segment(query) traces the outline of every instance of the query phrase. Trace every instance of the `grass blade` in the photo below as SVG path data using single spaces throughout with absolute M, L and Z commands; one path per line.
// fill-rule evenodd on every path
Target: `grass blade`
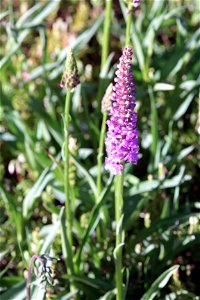
M 77 254 L 76 262 L 77 266 L 80 266 L 81 257 L 84 246 L 86 243 L 89 236 L 93 231 L 97 225 L 99 221 L 100 216 L 100 212 L 99 214 L 101 208 L 104 204 L 106 200 L 106 196 L 108 193 L 111 187 L 113 181 L 113 177 L 111 177 L 107 185 L 103 191 L 102 192 L 100 196 L 99 202 L 93 207 L 91 214 L 90 219 L 88 223 L 88 226 L 84 232 L 82 241 L 78 251 Z
M 153 283 L 146 293 L 142 296 L 141 300 L 153 300 L 157 295 L 160 289 L 161 289 L 166 286 L 166 285 L 173 274 L 178 270 L 179 266 L 180 265 L 174 265 L 160 275 Z
M 28 216 L 28 215 L 34 204 L 36 199 L 39 197 L 46 186 L 53 178 L 53 174 L 51 173 L 49 173 L 49 168 L 46 168 L 42 173 L 34 185 L 31 189 L 27 194 L 23 202 L 23 215 L 26 219 Z
M 95 182 L 90 174 L 80 163 L 71 153 L 70 158 L 72 161 L 76 166 L 80 173 L 85 177 L 95 196 L 97 195 L 97 190 Z

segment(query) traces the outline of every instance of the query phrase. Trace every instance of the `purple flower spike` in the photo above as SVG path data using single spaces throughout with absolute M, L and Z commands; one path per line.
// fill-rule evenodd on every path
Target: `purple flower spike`
M 137 115 L 134 111 L 136 104 L 135 105 L 134 88 L 133 75 L 131 69 L 132 54 L 132 48 L 126 47 L 123 51 L 117 71 L 116 70 L 115 84 L 113 87 L 113 91 L 111 99 L 112 100 L 112 104 L 109 115 L 110 115 L 110 119 L 107 122 L 108 127 L 107 136 L 105 140 L 106 149 L 108 156 L 105 160 L 105 169 L 111 172 L 113 175 L 122 174 L 125 162 L 137 164 L 139 147 L 138 144 L 138 130 L 136 129 Z

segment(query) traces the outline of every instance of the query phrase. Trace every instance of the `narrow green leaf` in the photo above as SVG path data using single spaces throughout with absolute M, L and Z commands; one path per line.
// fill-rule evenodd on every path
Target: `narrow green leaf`
M 87 277 L 83 275 L 76 274 L 71 276 L 67 275 L 62 276 L 62 278 L 65 278 L 73 280 L 75 282 L 79 282 L 87 286 L 89 286 L 97 290 L 104 291 L 106 291 L 113 287 L 113 285 L 106 281 L 101 279 L 91 278 Z
M 69 269 L 71 273 L 70 275 L 74 273 L 73 260 L 72 253 L 69 241 L 67 235 L 65 220 L 65 211 L 64 206 L 61 210 L 61 217 L 60 221 L 61 229 L 61 234 L 62 246 L 64 258 L 66 262 L 66 267 L 69 268 Z
M 122 229 L 123 223 L 124 215 L 122 214 L 119 221 L 116 225 L 116 234 L 117 236 Z
M 0 261 L 2 261 L 5 256 L 6 256 L 9 251 L 10 250 L 5 250 L 7 251 L 1 251 L 0 254 Z
M 170 91 L 175 89 L 175 86 L 171 84 L 165 83 L 156 83 L 154 86 L 154 91 Z
M 158 188 L 159 184 L 159 181 L 157 180 L 146 180 L 148 181 L 143 181 L 136 185 L 131 188 L 128 193 L 129 196 L 133 196 L 139 194 L 146 193 L 144 192 L 149 192 L 157 188 Z
M 109 291 L 103 296 L 98 299 L 99 300 L 113 300 L 114 298 L 115 296 L 116 298 L 116 289 L 112 289 L 114 290 Z
M 45 300 L 46 296 L 45 298 L 46 294 L 46 288 L 42 286 L 37 285 L 33 287 L 32 288 L 31 299 L 36 299 Z
M 95 182 L 92 177 L 89 173 L 81 164 L 72 154 L 70 154 L 70 158 L 72 161 L 76 166 L 80 173 L 84 176 L 92 190 L 95 196 L 97 195 L 97 190 Z
M 184 223 L 188 223 L 189 218 L 194 216 L 198 218 L 200 217 L 200 214 L 196 213 L 189 213 L 191 214 L 185 213 L 177 213 L 179 214 L 172 215 L 169 217 L 164 219 L 160 219 L 152 224 L 151 227 L 140 230 L 134 241 L 134 245 L 136 245 L 138 242 L 143 241 L 148 237 L 155 233 L 157 234 L 165 231 L 168 230 L 177 224 L 177 219 L 179 225 Z
M 38 3 L 32 7 L 24 13 L 23 14 L 18 20 L 16 23 L 16 25 L 19 29 L 21 27 L 29 21 L 29 22 L 34 18 L 35 14 L 37 14 L 42 7 L 42 4 L 40 3 Z
M 73 291 L 69 293 L 68 293 L 64 296 L 61 297 L 60 300 L 70 300 L 74 298 L 73 296 L 74 296 L 80 291 L 77 289 Z
M 0 272 L 0 278 L 2 278 L 5 273 L 9 270 L 11 264 L 13 263 L 14 259 L 13 257 L 7 264 L 5 267 L 6 268 L 3 268 Z M 1 252 L 0 255 L 1 257 Z
M 181 297 L 178 296 L 183 296 L 183 298 L 189 300 L 189 299 L 194 300 L 200 300 L 200 297 L 196 295 L 195 294 L 190 292 L 186 290 L 178 290 L 180 291 L 173 292 L 167 295 L 166 295 L 164 300 L 176 300 Z
M 34 185 L 31 189 L 27 194 L 23 202 L 23 215 L 26 219 L 28 216 L 28 215 L 34 204 L 36 199 L 40 196 L 42 192 L 47 185 L 53 178 L 53 174 L 51 173 L 49 173 L 49 168 L 46 168 L 42 173 Z
M 44 66 L 40 66 L 36 68 L 30 73 L 30 77 L 31 79 L 35 79 L 40 76 L 45 72 L 48 71 L 53 71 L 49 74 L 49 78 L 52 80 L 58 77 L 58 75 L 62 73 L 63 71 L 64 66 L 64 62 L 66 58 L 67 53 L 67 49 L 66 48 L 60 52 L 57 62 L 53 63 L 46 64 L 44 68 Z M 102 23 L 103 21 L 104 14 L 101 14 L 93 24 L 81 34 L 79 35 L 71 46 L 71 47 L 74 51 L 74 54 L 77 55 L 83 50 L 94 35 Z
M 100 78 L 104 78 L 107 77 L 108 72 L 111 64 L 111 62 L 114 56 L 114 55 L 113 51 L 108 57 L 106 62 L 103 68 L 100 73 Z
M 163 207 L 162 212 L 160 218 L 163 219 L 169 216 L 170 214 L 170 201 L 168 198 L 164 200 L 163 203 Z
M 54 241 L 56 235 L 60 226 L 60 224 L 62 216 L 63 211 L 61 210 L 59 215 L 55 223 L 50 227 L 49 228 L 47 235 L 45 239 L 39 252 L 41 254 L 48 253 L 53 241 Z
M 92 25 L 91 27 L 90 27 L 86 30 L 80 35 L 79 36 L 74 42 L 71 46 L 72 50 L 73 48 L 75 53 L 80 53 L 81 50 L 87 45 L 90 40 L 94 35 L 102 23 L 104 19 L 104 13 L 102 13 Z
M 178 270 L 179 266 L 180 265 L 174 265 L 160 275 L 153 283 L 146 293 L 142 296 L 141 300 L 153 300 L 156 296 L 158 294 L 159 290 L 166 286 L 166 285 L 173 274 Z
M 174 115 L 172 119 L 175 121 L 176 121 L 182 117 L 186 112 L 191 103 L 194 99 L 194 94 L 192 93 L 191 92 L 181 104 Z
M 154 42 L 156 34 L 161 26 L 162 23 L 164 19 L 165 14 L 163 11 L 163 13 L 155 18 L 153 18 L 149 25 L 147 31 L 146 29 L 146 34 L 143 43 L 146 49 L 148 57 L 148 62 L 151 57 L 153 53 L 154 47 Z M 146 68 L 150 67 L 147 64 Z
M 7 193 L 0 187 L 0 192 L 1 198 L 4 202 L 9 215 L 16 227 L 16 232 L 19 243 L 21 243 L 22 242 L 24 237 L 23 218 L 20 211 L 17 210 L 17 208 L 13 202 L 13 201 Z
M 132 23 L 131 26 L 131 31 L 132 33 L 131 38 L 134 45 L 134 49 L 137 57 L 140 68 L 143 74 L 145 70 L 145 62 L 144 55 L 143 51 L 142 44 L 141 40 L 140 40 L 138 32 L 136 30 L 134 23 Z M 120 4 L 123 15 L 125 21 L 127 21 L 127 13 L 125 4 L 122 2 L 124 1 L 120 1 Z
M 22 282 L 21 282 L 8 289 L 8 291 L 7 291 L 1 295 L 1 300 L 15 300 L 13 299 L 21 300 L 25 300 L 26 298 L 26 282 L 24 281 Z
M 164 6 L 164 1 L 160 1 L 154 0 L 152 4 L 150 6 L 150 10 L 149 15 L 150 19 L 153 19 L 155 16 L 160 14 Z
M 151 167 L 152 169 L 157 166 L 155 164 L 156 155 L 157 157 L 158 143 L 158 116 L 157 112 L 156 101 L 154 96 L 153 91 L 151 86 L 149 86 L 148 90 L 150 99 L 151 111 L 151 132 L 152 136 L 151 153 L 151 161 L 152 165 Z
M 47 17 L 50 13 L 54 11 L 57 5 L 59 4 L 60 0 L 56 1 L 48 1 L 43 4 L 37 4 L 28 11 L 20 18 L 16 24 L 16 27 L 19 29 L 22 25 L 28 21 L 31 26 L 39 24 L 43 21 L 45 17 Z M 22 43 L 29 33 L 31 29 L 26 29 L 24 30 L 18 34 L 17 43 L 15 43 L 8 53 L 1 59 L 0 63 L 0 67 L 3 68 L 8 61 L 12 56 L 12 55 L 16 53 Z
M 80 265 L 81 257 L 83 249 L 86 243 L 89 236 L 93 231 L 97 225 L 99 221 L 100 215 L 100 210 L 101 208 L 104 204 L 106 200 L 106 197 L 111 187 L 113 180 L 113 175 L 109 180 L 106 187 L 105 188 L 102 192 L 98 201 L 97 204 L 93 207 L 88 225 L 84 232 L 81 244 L 78 250 L 76 257 L 76 263 L 79 268 Z
M 0 20 L 1 20 L 8 15 L 8 11 L 4 11 L 6 12 L 1 12 L 0 15 Z
M 167 162 L 171 165 L 177 162 L 180 162 L 181 161 L 195 149 L 195 146 L 192 145 L 188 147 L 183 149 L 178 153 L 174 155 L 171 157 L 170 158 L 169 163 L 167 159 L 166 158 L 166 162 Z
M 118 250 L 124 246 L 124 243 L 119 243 L 121 244 L 117 245 L 117 248 L 116 246 L 113 252 L 113 255 L 115 259 L 117 259 L 118 251 Z
M 145 67 L 145 63 L 144 52 L 142 47 L 142 43 L 137 32 L 136 31 L 134 24 L 132 24 L 132 30 L 133 34 L 131 36 L 134 46 L 135 51 L 138 61 L 140 68 L 141 72 L 142 71 L 144 79 L 145 78 L 146 78 L 147 75 L 146 74 L 144 78 Z

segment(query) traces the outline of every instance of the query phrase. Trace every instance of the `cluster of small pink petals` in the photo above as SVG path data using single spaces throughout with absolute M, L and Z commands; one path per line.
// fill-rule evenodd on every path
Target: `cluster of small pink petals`
M 133 12 L 133 8 L 135 8 L 139 7 L 140 3 L 141 5 L 141 0 L 124 0 L 128 5 L 127 13 L 128 12 L 129 13 Z
M 142 0 L 133 0 L 132 5 L 132 6 L 136 8 L 140 5 L 141 1 Z
M 138 132 L 136 128 L 137 116 L 136 112 L 134 112 L 135 107 L 134 86 L 133 75 L 131 69 L 132 54 L 132 48 L 128 47 L 123 50 L 123 52 L 116 73 L 115 81 L 115 85 L 113 86 L 112 103 L 109 114 L 110 118 L 107 122 L 108 127 L 107 136 L 105 141 L 106 149 L 108 156 L 105 161 L 105 168 L 113 174 L 116 175 L 122 173 L 124 167 L 124 163 L 128 162 L 130 163 L 137 164 L 139 147 L 138 146 Z

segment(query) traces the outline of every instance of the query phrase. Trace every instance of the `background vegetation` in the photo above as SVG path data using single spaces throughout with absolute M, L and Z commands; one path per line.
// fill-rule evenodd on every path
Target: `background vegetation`
M 125 21 L 127 17 L 124 1 L 114 1 L 112 10 L 111 31 L 108 59 L 104 68 L 100 70 L 105 1 L 45 0 L 14 1 L 3 0 L 1 15 L 1 124 L 1 177 L 2 181 L 0 211 L 1 230 L 0 275 L 1 300 L 21 300 L 26 298 L 25 285 L 29 260 L 32 255 L 46 253 L 60 259 L 53 266 L 54 286 L 47 286 L 46 299 L 71 299 L 75 297 L 82 299 L 112 299 L 114 294 L 114 272 L 113 251 L 115 242 L 113 189 L 112 178 L 104 170 L 103 177 L 104 192 L 99 206 L 95 202 L 98 146 L 100 126 L 102 116 L 98 100 L 103 96 L 98 90 L 100 82 L 103 93 L 113 77 L 125 40 Z M 197 144 L 200 125 L 198 97 L 200 82 L 200 33 L 199 24 L 200 2 L 193 0 L 143 0 L 141 5 L 134 13 L 131 38 L 134 51 L 134 71 L 140 139 L 140 160 L 136 167 L 127 164 L 125 175 L 124 205 L 126 237 L 123 256 L 124 272 L 128 299 L 184 299 L 199 299 L 200 257 L 199 247 L 200 243 L 198 164 Z M 76 56 L 81 82 L 73 95 L 71 110 L 70 147 L 72 155 L 70 161 L 70 179 L 74 214 L 73 227 L 76 274 L 72 279 L 67 274 L 61 246 L 62 209 L 65 199 L 63 185 L 61 150 L 63 142 L 63 125 L 62 114 L 64 110 L 65 92 L 59 86 L 64 66 L 67 46 L 72 47 Z M 107 207 L 106 231 L 100 234 L 96 228 L 100 218 L 100 211 L 103 206 Z M 44 290 L 35 285 L 33 299 L 44 299 Z M 76 289 L 70 295 L 69 282 L 73 279 Z

